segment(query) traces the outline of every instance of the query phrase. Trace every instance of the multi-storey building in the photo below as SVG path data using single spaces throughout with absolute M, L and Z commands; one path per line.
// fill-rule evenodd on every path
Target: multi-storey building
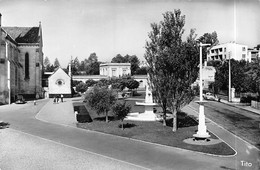
M 14 102 L 18 95 L 22 95 L 26 98 L 31 98 L 40 97 L 42 94 L 42 71 L 43 66 L 42 37 L 42 33 L 41 24 L 37 27 L 2 27 L 1 22 L 2 16 L 0 13 L 0 104 L 4 104 Z
M 254 61 L 260 61 L 260 50 L 256 48 L 252 49 L 248 49 L 248 54 L 249 58 L 251 58 L 252 63 Z
M 213 47 L 209 50 L 208 49 L 207 57 L 207 61 L 216 60 L 221 60 L 221 61 L 230 59 L 241 60 L 245 60 L 251 62 L 251 59 L 249 55 L 248 57 L 248 46 L 234 43 L 227 43 L 223 44 L 217 45 Z

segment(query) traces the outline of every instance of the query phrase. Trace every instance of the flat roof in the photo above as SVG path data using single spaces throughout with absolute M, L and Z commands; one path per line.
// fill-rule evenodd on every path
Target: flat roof
M 101 66 L 99 67 L 104 66 L 131 66 L 131 63 L 104 63 L 99 65 Z

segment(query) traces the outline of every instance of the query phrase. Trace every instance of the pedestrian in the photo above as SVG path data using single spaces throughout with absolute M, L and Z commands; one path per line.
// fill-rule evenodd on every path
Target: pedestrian
M 57 97 L 56 102 L 59 103 L 59 95 L 58 96 L 57 94 L 56 99 Z
M 56 103 L 56 97 L 55 95 L 53 102 L 55 105 Z
M 63 102 L 63 94 L 60 95 L 61 99 L 61 102 Z

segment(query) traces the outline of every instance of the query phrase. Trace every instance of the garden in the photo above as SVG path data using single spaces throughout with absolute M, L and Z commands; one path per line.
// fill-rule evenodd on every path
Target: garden
M 175 132 L 172 131 L 172 119 L 167 119 L 165 127 L 161 121 L 139 121 L 123 120 L 115 112 L 115 107 L 111 107 L 107 114 L 107 119 L 105 114 L 99 113 L 85 101 L 74 103 L 74 109 L 85 113 L 81 113 L 88 115 L 86 119 L 85 123 L 78 123 L 77 127 L 85 129 L 99 132 L 118 136 L 125 137 L 131 139 L 138 140 L 169 146 L 200 152 L 205 153 L 219 155 L 234 155 L 235 151 L 223 142 L 213 145 L 193 145 L 183 142 L 185 139 L 190 138 L 196 133 L 198 124 L 194 117 L 191 116 L 184 112 L 177 112 L 177 124 L 178 130 Z M 116 110 L 124 110 L 125 106 L 129 106 L 131 108 L 130 112 L 138 112 L 142 113 L 144 110 L 144 106 L 136 106 L 134 98 L 140 100 L 140 96 L 144 98 L 145 93 L 139 93 L 139 95 L 130 99 L 126 98 L 122 99 L 116 99 L 115 106 L 121 106 Z M 212 139 L 218 139 L 214 134 L 210 133 Z M 159 110 L 159 106 L 155 108 Z

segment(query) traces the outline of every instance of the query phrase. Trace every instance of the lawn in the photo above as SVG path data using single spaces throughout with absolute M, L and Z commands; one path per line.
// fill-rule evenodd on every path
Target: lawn
M 79 123 L 76 125 L 80 128 L 101 132 L 129 138 L 160 144 L 170 146 L 201 152 L 206 153 L 218 155 L 234 155 L 235 151 L 223 142 L 213 145 L 206 145 L 201 146 L 188 144 L 183 142 L 184 139 L 190 138 L 196 133 L 197 129 L 197 122 L 190 116 L 183 112 L 178 113 L 177 117 L 178 129 L 176 133 L 172 132 L 172 119 L 167 120 L 167 126 L 164 127 L 160 121 L 152 122 L 147 122 L 124 120 L 124 130 L 121 130 L 121 121 L 114 119 L 112 112 L 109 112 L 109 123 L 105 122 L 105 115 L 98 115 L 85 104 L 90 116 L 94 121 L 90 123 Z M 143 106 L 136 106 L 134 101 L 126 100 L 126 102 L 132 106 L 132 112 L 143 112 L 144 108 Z M 77 102 L 73 105 L 77 106 L 84 103 Z M 218 139 L 217 137 L 210 133 L 212 138 Z M 140 96 L 137 97 L 140 98 Z

